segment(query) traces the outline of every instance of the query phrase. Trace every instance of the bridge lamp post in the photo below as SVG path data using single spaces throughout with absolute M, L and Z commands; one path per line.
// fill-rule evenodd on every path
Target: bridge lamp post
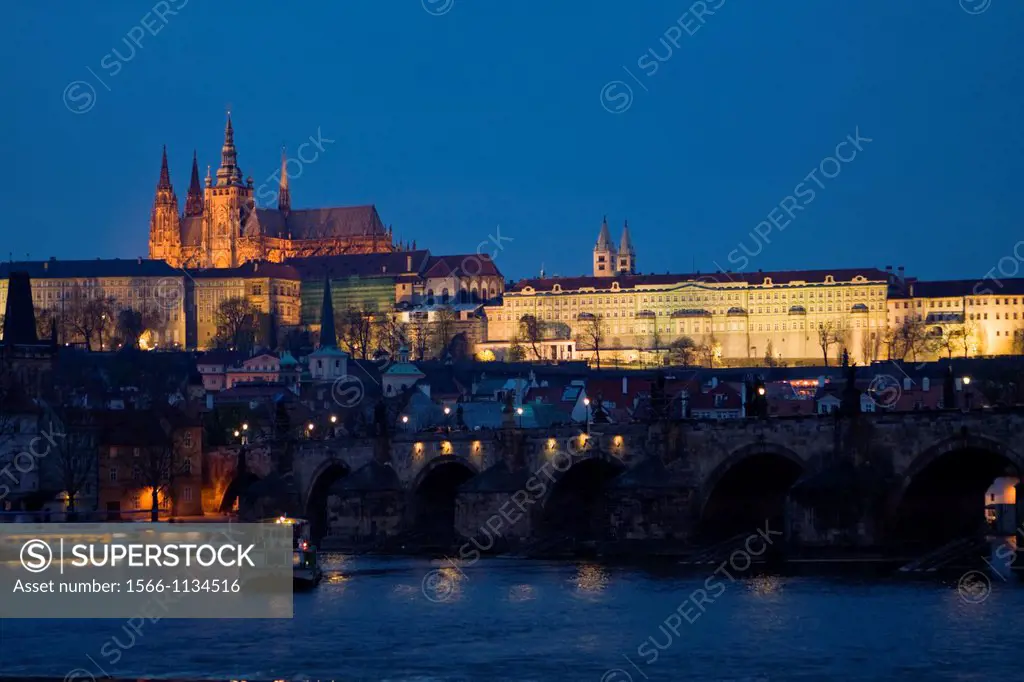
M 309 423 L 308 423 L 306 428 L 307 430 L 307 437 L 311 439 L 312 437 L 313 431 L 315 427 L 313 423 L 311 422 Z
M 241 425 L 242 437 L 242 444 L 247 444 L 247 433 L 249 426 L 247 422 Z
M 591 401 L 589 397 L 585 397 L 583 402 L 586 408 L 585 433 L 589 436 L 589 431 L 591 416 L 591 408 L 590 410 Z
M 965 406 L 967 411 L 970 411 L 971 407 L 971 400 L 972 396 L 970 390 L 971 376 L 964 376 L 962 380 L 964 390 Z
M 403 428 L 407 430 L 408 428 L 409 419 L 408 415 L 402 415 L 401 417 L 401 421 L 403 425 Z
M 521 430 L 522 426 L 522 416 L 524 411 L 522 407 L 519 407 L 516 409 L 516 413 L 518 417 L 519 421 L 519 427 Z
M 450 423 L 450 419 L 449 419 L 451 412 L 451 408 L 446 405 L 443 410 L 445 417 L 445 429 L 447 432 L 451 432 Z

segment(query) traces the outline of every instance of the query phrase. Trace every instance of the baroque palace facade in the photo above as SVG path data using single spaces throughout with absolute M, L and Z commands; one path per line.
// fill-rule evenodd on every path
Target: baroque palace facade
M 998 292 L 976 281 L 924 282 L 906 278 L 902 270 L 872 268 L 700 274 L 637 274 L 636 253 L 626 224 L 618 248 L 612 242 L 606 220 L 593 250 L 593 275 L 522 280 L 507 289 L 500 305 L 486 307 L 488 349 L 501 356 L 515 343 L 533 360 L 535 352 L 547 360 L 594 358 L 599 352 L 603 361 L 636 362 L 644 356 L 665 351 L 676 340 L 687 336 L 720 362 L 764 363 L 770 355 L 773 361 L 821 363 L 826 352 L 830 362 L 838 362 L 845 349 L 851 362 L 864 364 L 905 354 L 917 357 L 999 355 L 1021 352 L 1024 335 L 1024 280 L 1001 280 Z M 528 315 L 537 321 L 542 338 L 535 344 L 527 337 L 531 332 L 520 321 Z M 901 346 L 900 329 L 907 330 Z
M 150 222 L 149 257 L 177 267 L 202 268 L 232 268 L 249 261 L 280 262 L 288 258 L 327 255 L 391 252 L 396 250 L 390 228 L 385 228 L 373 205 L 292 210 L 286 160 L 282 152 L 277 208 L 258 207 L 255 201 L 253 177 L 244 178 L 238 162 L 230 113 L 226 125 L 220 165 L 214 177 L 208 168 L 204 183 L 200 184 L 197 157 L 193 157 L 190 184 L 182 212 L 171 181 L 165 147 Z

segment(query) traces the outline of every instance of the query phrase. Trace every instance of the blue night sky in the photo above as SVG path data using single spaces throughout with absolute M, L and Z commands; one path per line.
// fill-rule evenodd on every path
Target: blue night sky
M 151 2 L 76 3 L 42 0 L 6 5 L 1 53 L 6 163 L 0 165 L 5 221 L 0 249 L 4 258 L 134 257 L 146 254 L 148 222 L 163 143 L 168 145 L 174 189 L 184 202 L 193 147 L 198 149 L 201 172 L 218 163 L 226 107 L 232 108 L 241 168 L 260 185 L 278 169 L 281 144 L 293 152 L 312 135 L 332 140 L 291 184 L 294 208 L 373 203 L 396 234 L 438 254 L 471 252 L 500 226 L 503 248 L 496 260 L 507 277 L 586 273 L 602 216 L 607 213 L 616 241 L 627 217 L 643 272 L 738 269 L 742 251 L 758 252 L 752 231 L 772 214 L 778 225 L 746 270 L 899 265 L 921 278 L 981 277 L 1012 251 L 1021 235 L 1024 131 L 1024 3 L 1013 0 L 791 0 L 784 2 L 705 0 L 714 14 L 695 18 L 691 0 L 676 2 L 418 0 L 236 3 L 180 0 L 154 4 L 180 10 L 159 20 Z M 806 177 L 855 130 L 872 141 L 840 149 L 849 162 L 824 162 L 813 181 Z M 802 182 L 805 196 L 791 221 L 778 207 Z

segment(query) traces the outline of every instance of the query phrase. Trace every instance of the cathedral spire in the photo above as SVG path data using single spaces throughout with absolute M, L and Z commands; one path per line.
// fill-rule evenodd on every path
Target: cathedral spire
M 636 270 L 636 254 L 632 243 L 627 219 L 624 224 L 623 230 L 618 251 L 618 271 L 627 274 L 635 274 Z
M 186 199 L 185 212 L 185 217 L 197 216 L 201 216 L 203 212 L 203 192 L 199 176 L 196 151 L 194 149 L 190 183 Z
M 157 187 L 157 190 L 172 190 L 172 188 L 169 176 L 169 171 L 167 157 L 166 144 L 163 147 L 160 175 Z
M 325 277 L 324 292 L 321 314 L 320 348 L 337 348 L 337 338 L 335 330 L 333 304 L 329 276 Z
M 224 143 L 222 147 L 222 155 L 221 166 L 217 172 L 217 186 L 223 186 L 241 183 L 242 174 L 237 164 L 237 151 L 235 147 L 233 136 L 233 129 L 230 110 L 227 115 L 227 119 L 225 131 Z
M 620 242 L 619 251 L 620 253 L 628 253 L 633 254 L 635 253 L 634 248 L 631 242 L 629 228 L 627 219 L 624 224 L 622 235 Z
M 598 249 L 606 249 L 612 245 L 608 224 L 606 215 L 604 216 L 596 246 Z
M 608 225 L 607 216 L 604 216 L 597 241 L 593 250 L 593 260 L 594 266 L 593 273 L 595 277 L 606 277 L 613 276 L 617 265 L 615 244 L 612 241 Z
M 282 145 L 281 160 L 281 175 L 279 193 L 279 210 L 285 212 L 290 211 L 290 194 L 288 182 L 286 149 Z

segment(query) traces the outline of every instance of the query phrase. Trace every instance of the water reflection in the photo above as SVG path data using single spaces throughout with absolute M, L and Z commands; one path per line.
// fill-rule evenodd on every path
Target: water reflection
M 508 600 L 511 602 L 520 602 L 531 601 L 537 598 L 536 591 L 532 585 L 524 584 L 520 584 L 518 585 L 514 585 L 509 588 Z
M 610 582 L 609 572 L 603 567 L 596 564 L 580 564 L 577 568 L 576 574 L 572 580 L 575 585 L 577 593 L 600 593 L 604 591 Z
M 744 582 L 748 590 L 757 595 L 768 595 L 778 592 L 782 587 L 782 580 L 779 576 L 764 575 L 754 577 Z

